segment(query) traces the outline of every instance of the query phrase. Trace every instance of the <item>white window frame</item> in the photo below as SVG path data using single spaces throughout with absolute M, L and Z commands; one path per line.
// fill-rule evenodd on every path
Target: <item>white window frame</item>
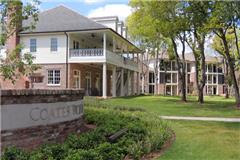
M 61 70 L 59 69 L 48 69 L 47 72 L 47 85 L 50 86 L 60 86 L 61 84 Z M 55 77 L 56 79 L 55 75 L 56 77 L 55 72 L 55 71 L 59 71 L 59 83 L 56 83 L 55 85 L 54 81 L 55 83 Z M 53 71 L 53 76 L 52 74 L 53 77 L 53 83 L 50 83 L 49 82 L 49 71 Z
M 37 51 L 37 39 L 35 38 L 31 38 L 29 42 L 29 49 L 31 53 L 36 53 Z M 35 46 L 32 46 L 32 40 L 35 40 Z M 32 47 L 35 47 L 35 50 L 32 51 Z
M 53 52 L 57 52 L 58 50 L 58 39 L 54 37 L 53 36 L 50 40 L 50 51 Z M 53 40 L 56 40 L 56 44 L 53 44 Z M 55 45 L 57 46 L 54 46 Z M 55 49 L 56 49 L 56 50 L 55 51 Z

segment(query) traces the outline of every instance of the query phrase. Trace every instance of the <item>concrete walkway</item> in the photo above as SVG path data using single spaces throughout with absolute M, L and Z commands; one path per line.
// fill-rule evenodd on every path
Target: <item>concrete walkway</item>
M 163 119 L 176 120 L 186 120 L 201 121 L 213 121 L 228 122 L 240 122 L 240 118 L 230 118 L 214 117 L 190 117 L 174 116 L 159 116 Z

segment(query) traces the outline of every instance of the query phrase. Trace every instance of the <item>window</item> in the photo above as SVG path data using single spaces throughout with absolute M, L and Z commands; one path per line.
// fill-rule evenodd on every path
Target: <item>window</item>
M 177 69 L 177 65 L 174 60 L 173 62 L 172 60 L 172 71 L 176 71 Z
M 150 72 L 149 75 L 149 83 L 154 83 L 155 81 L 154 73 Z
M 42 83 L 43 81 L 44 76 L 42 75 L 40 74 L 42 73 L 34 73 L 28 77 L 30 78 L 30 79 L 32 83 Z
M 177 73 L 172 73 L 172 83 L 177 83 Z
M 30 39 L 30 52 L 36 52 L 37 43 L 36 45 L 36 39 Z
M 187 72 L 191 72 L 191 66 L 190 65 L 192 64 L 188 63 L 187 64 Z
M 72 72 L 74 72 L 73 76 L 74 80 L 74 86 L 72 87 L 76 88 L 80 88 L 80 79 L 81 79 L 80 75 L 80 71 L 79 70 L 75 70 Z
M 218 75 L 218 84 L 224 84 L 224 75 Z
M 191 78 L 189 73 L 187 76 L 187 83 L 190 83 L 191 82 Z
M 213 72 L 216 73 L 217 71 L 217 66 L 215 65 L 213 65 Z
M 79 42 L 74 40 L 73 43 L 73 49 L 79 49 Z
M 166 69 L 167 71 L 171 71 L 171 61 L 167 61 L 166 64 Z
M 48 84 L 51 84 L 49 85 L 54 84 L 55 85 L 56 84 L 60 84 L 60 70 L 48 70 Z
M 166 73 L 165 78 L 165 82 L 167 83 L 171 83 L 171 73 Z
M 160 84 L 164 84 L 165 82 L 165 73 L 160 72 Z
M 218 73 L 222 73 L 222 67 L 220 65 L 218 68 Z
M 216 84 L 217 82 L 217 76 L 215 75 L 213 75 L 213 83 Z
M 57 42 L 57 38 L 51 38 L 51 51 L 57 51 L 58 43 Z

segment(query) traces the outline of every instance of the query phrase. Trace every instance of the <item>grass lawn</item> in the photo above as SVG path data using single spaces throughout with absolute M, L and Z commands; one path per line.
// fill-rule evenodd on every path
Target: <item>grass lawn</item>
M 169 121 L 169 122 L 176 134 L 176 140 L 172 146 L 161 156 L 163 157 L 156 159 L 167 160 L 240 160 L 240 123 L 209 122 L 195 121 Z M 240 110 L 234 109 L 234 99 L 226 99 L 223 97 L 205 97 L 206 103 L 203 105 L 198 104 L 196 101 L 196 97 L 188 97 L 189 102 L 185 103 L 181 102 L 179 97 L 155 96 L 141 96 L 137 97 L 114 98 L 108 100 L 100 101 L 105 103 L 109 106 L 139 107 L 145 109 L 146 111 L 161 115 L 188 116 L 198 116 L 221 117 L 240 117 Z
M 174 144 L 161 156 L 163 157 L 156 159 L 167 160 L 240 160 L 240 124 L 238 123 L 209 122 L 189 121 L 171 121 L 171 125 L 174 130 L 176 134 L 176 140 Z
M 104 101 L 103 102 L 109 105 L 131 107 L 143 108 L 150 112 L 152 112 L 156 113 L 160 115 L 171 116 L 169 115 L 176 116 L 196 116 L 219 117 L 239 117 L 240 119 L 240 110 L 237 110 L 234 106 L 234 98 L 226 99 L 224 97 L 216 96 L 209 96 L 205 97 L 205 104 L 201 105 L 196 102 L 197 97 L 191 96 L 193 97 L 188 97 L 188 102 L 186 103 L 180 101 L 180 97 L 160 96 L 139 96 L 137 97 L 132 97 L 114 98 Z

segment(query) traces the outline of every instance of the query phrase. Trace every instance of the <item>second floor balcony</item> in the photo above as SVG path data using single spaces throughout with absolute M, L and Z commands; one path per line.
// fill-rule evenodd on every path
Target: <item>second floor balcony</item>
M 68 63 L 106 63 L 138 72 L 139 70 L 138 64 L 134 60 L 134 55 L 139 54 L 140 50 L 137 48 L 126 39 L 125 39 L 116 33 L 110 30 L 106 30 L 102 31 L 98 30 L 99 31 L 92 31 L 72 32 L 68 34 Z
M 137 62 L 135 62 L 133 58 L 127 58 L 123 56 L 122 55 L 122 54 L 115 53 L 108 50 L 105 51 L 105 53 L 103 48 L 88 48 L 86 49 L 70 49 L 69 52 L 69 62 L 72 63 L 101 63 L 106 62 L 116 66 L 121 67 L 132 70 L 137 71 L 138 71 L 138 66 Z

